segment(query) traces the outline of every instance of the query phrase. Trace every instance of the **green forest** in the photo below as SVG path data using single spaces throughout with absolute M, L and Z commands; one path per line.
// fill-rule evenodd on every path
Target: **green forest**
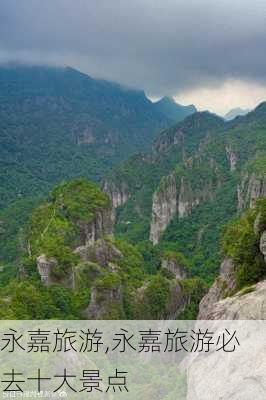
M 228 122 L 214 114 L 180 106 L 169 98 L 153 104 L 142 91 L 136 91 L 108 82 L 93 79 L 72 69 L 2 67 L 0 71 L 0 142 L 1 146 L 0 197 L 0 319 L 196 319 L 200 302 L 218 276 L 222 260 L 227 257 L 234 261 L 235 268 L 234 277 L 236 284 L 234 291 L 224 294 L 230 297 L 240 290 L 249 291 L 256 282 L 265 278 L 265 261 L 260 250 L 260 238 L 266 227 L 265 179 L 266 175 L 266 103 L 262 103 L 252 112 Z

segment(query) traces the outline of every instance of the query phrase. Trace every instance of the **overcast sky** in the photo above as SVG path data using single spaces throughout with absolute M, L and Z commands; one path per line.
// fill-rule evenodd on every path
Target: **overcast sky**
M 172 95 L 181 103 L 193 103 L 200 108 L 222 113 L 233 107 L 253 108 L 259 101 L 266 100 L 266 0 L 260 0 L 19 0 L 0 0 L 0 61 L 14 60 L 31 63 L 41 63 L 63 65 L 69 65 L 96 77 L 101 77 L 142 89 L 151 97 L 156 98 L 165 95 Z

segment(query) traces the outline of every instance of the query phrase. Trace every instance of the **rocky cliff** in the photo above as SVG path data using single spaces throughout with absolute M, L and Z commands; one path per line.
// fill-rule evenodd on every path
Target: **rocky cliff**
M 218 295 L 218 301 L 210 304 L 208 309 L 203 310 L 203 304 L 206 300 L 206 298 L 203 300 L 200 306 L 200 310 L 199 319 L 208 320 L 266 320 L 266 305 L 265 301 L 266 297 L 266 281 L 262 281 L 249 287 L 245 290 L 238 292 L 233 296 L 220 300 Z
M 210 345 L 210 350 L 205 352 L 200 350 L 188 356 L 183 363 L 187 379 L 187 385 L 186 400 L 211 400 L 215 399 L 238 400 L 264 400 L 266 395 L 265 362 L 266 353 L 265 346 L 266 308 L 265 304 L 266 294 L 266 281 L 262 281 L 251 287 L 249 293 L 240 293 L 217 303 L 214 307 L 212 315 L 213 321 L 197 321 L 194 331 L 208 332 L 214 343 L 219 343 L 220 351 L 215 350 L 215 346 Z M 223 350 L 221 344 L 223 342 L 222 335 L 224 335 L 224 343 L 230 343 L 231 348 L 227 347 Z
M 108 208 L 96 211 L 93 219 L 89 222 L 83 221 L 77 221 L 77 225 L 80 231 L 81 244 L 85 246 L 89 245 L 93 245 L 97 240 L 102 238 L 105 236 L 112 236 L 114 227 L 115 217 L 114 211 L 112 207 L 108 207 Z
M 115 183 L 115 182 L 107 180 L 104 180 L 103 184 L 102 185 L 102 190 L 106 193 L 108 194 L 112 201 L 113 207 L 116 208 L 126 203 L 130 196 L 130 191 L 126 182 Z
M 73 272 L 75 267 L 89 251 L 101 239 L 112 236 L 114 224 L 114 212 L 109 198 L 99 190 L 97 186 L 83 179 L 80 179 L 57 187 L 51 195 L 49 201 L 43 204 L 33 212 L 29 240 L 32 252 L 31 256 L 36 257 L 37 263 L 37 269 L 40 275 L 42 282 L 47 285 L 60 282 L 63 285 L 73 287 L 74 283 Z
M 152 212 L 150 230 L 150 239 L 153 244 L 158 244 L 161 236 L 168 226 L 172 219 L 176 216 L 179 218 L 183 218 L 189 216 L 194 208 L 204 201 L 212 200 L 215 194 L 215 190 L 219 185 L 218 173 L 212 165 L 214 176 L 205 176 L 203 175 L 199 177 L 198 181 L 194 179 L 194 168 L 196 169 L 192 161 L 192 165 L 186 167 L 183 172 L 179 173 L 174 172 L 162 179 L 159 188 L 154 192 L 152 200 Z M 212 164 L 214 160 L 209 160 L 208 163 Z
M 107 258 L 107 252 L 109 251 L 109 247 L 105 245 L 104 237 L 112 237 L 114 224 L 114 213 L 112 207 L 107 207 L 106 209 L 98 210 L 95 214 L 94 218 L 88 222 L 80 220 L 76 222 L 76 228 L 79 232 L 78 237 L 78 246 L 72 249 L 73 254 L 77 255 L 82 262 L 87 261 L 98 262 L 104 265 Z M 40 275 L 41 280 L 44 284 L 49 285 L 55 283 L 59 283 L 64 286 L 69 287 L 75 287 L 74 265 L 70 266 L 68 273 L 60 279 L 55 276 L 54 272 L 58 267 L 59 262 L 56 257 L 43 254 L 37 257 L 37 269 Z
M 238 159 L 238 158 L 235 152 L 228 146 L 226 146 L 226 152 L 227 156 L 230 166 L 230 170 L 231 172 L 235 171 Z
M 185 259 L 184 258 L 181 254 L 169 251 L 165 252 L 162 258 L 161 264 L 161 268 L 163 272 L 166 271 L 173 277 L 177 280 L 182 280 L 188 278 L 188 273 Z
M 161 183 L 160 188 L 154 193 L 152 203 L 152 217 L 150 231 L 150 239 L 153 244 L 157 244 L 163 231 L 164 231 L 170 222 L 173 217 L 177 214 L 178 196 L 176 178 L 174 173 L 163 179 Z
M 266 176 L 263 174 L 250 173 L 246 172 L 248 173 L 243 174 L 240 182 L 237 187 L 238 205 L 238 209 L 240 212 L 249 207 L 254 207 L 255 203 L 258 198 L 266 198 Z
M 226 297 L 227 293 L 231 293 L 235 290 L 236 284 L 234 275 L 235 269 L 235 265 L 231 259 L 225 259 L 222 263 L 220 269 L 220 274 L 208 292 L 201 301 L 199 306 L 199 310 L 198 319 L 206 320 L 209 319 L 213 311 L 214 305 L 225 297 Z
M 266 275 L 266 201 L 262 199 L 259 203 L 257 202 L 254 210 L 248 211 L 245 216 L 240 219 L 237 226 L 233 224 L 226 234 L 223 251 L 228 253 L 227 258 L 221 263 L 220 274 L 208 292 L 200 302 L 199 309 L 198 319 L 206 320 L 211 319 L 265 319 L 266 317 L 264 304 L 266 299 L 266 284 L 264 279 Z

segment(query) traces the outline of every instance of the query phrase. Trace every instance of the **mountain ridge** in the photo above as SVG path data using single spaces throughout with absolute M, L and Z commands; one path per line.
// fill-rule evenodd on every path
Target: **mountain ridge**
M 229 110 L 224 116 L 224 119 L 229 121 L 232 120 L 237 117 L 246 115 L 248 113 L 252 110 L 248 109 L 243 109 L 239 107 Z
M 4 168 L 0 177 L 1 187 L 1 206 L 20 195 L 32 194 L 33 191 L 46 193 L 56 183 L 63 179 L 83 175 L 98 180 L 108 168 L 133 153 L 144 149 L 148 150 L 154 136 L 162 129 L 171 124 L 170 119 L 153 109 L 153 104 L 145 95 L 143 91 L 125 88 L 120 85 L 102 80 L 96 80 L 72 68 L 33 67 L 21 66 L 0 67 L 0 142 L 1 146 L 0 157 L 3 165 L 9 165 L 8 171 Z
M 188 106 L 181 105 L 175 102 L 174 98 L 167 96 L 165 96 L 161 98 L 161 99 L 154 103 L 154 107 L 169 118 L 175 123 L 179 122 L 185 118 L 189 115 L 194 113 L 197 112 L 196 106 L 192 105 L 186 105 Z

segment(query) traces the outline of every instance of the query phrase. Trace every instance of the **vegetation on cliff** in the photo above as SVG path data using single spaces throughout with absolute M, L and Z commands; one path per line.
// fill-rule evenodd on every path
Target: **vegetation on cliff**
M 35 126 L 31 125 L 30 118 L 18 107 L 17 120 L 12 129 L 21 128 L 12 135 L 8 135 L 12 101 L 1 98 L 4 108 L 0 141 L 3 150 L 1 180 L 1 204 L 7 207 L 0 212 L 0 249 L 1 257 L 0 286 L 0 317 L 5 318 L 88 318 L 98 307 L 105 318 L 166 318 L 173 315 L 179 318 L 196 318 L 198 304 L 206 288 L 216 278 L 222 256 L 230 257 L 236 265 L 237 289 L 243 289 L 265 277 L 263 256 L 259 250 L 259 234 L 254 227 L 259 214 L 261 225 L 265 224 L 265 200 L 259 201 L 255 209 L 249 211 L 239 219 L 239 214 L 265 192 L 266 107 L 263 103 L 253 112 L 229 123 L 210 113 L 196 113 L 161 133 L 156 140 L 151 153 L 135 155 L 109 173 L 105 180 L 115 189 L 126 188 L 126 201 L 116 209 L 117 218 L 113 237 L 106 235 L 104 229 L 97 235 L 94 230 L 105 224 L 104 212 L 111 212 L 112 202 L 96 185 L 82 178 L 60 184 L 47 196 L 48 189 L 64 177 L 93 175 L 95 181 L 112 165 L 139 147 L 145 151 L 143 132 L 152 127 L 150 140 L 158 126 L 162 127 L 166 121 L 162 114 L 156 117 L 143 93 L 127 90 L 101 82 L 95 82 L 73 70 L 57 71 L 47 69 L 45 73 L 48 97 L 44 96 L 44 106 L 41 113 L 34 96 L 28 107 L 29 114 L 34 113 Z M 40 280 L 40 274 L 37 268 L 37 258 L 42 255 L 55 262 L 51 270 L 51 280 L 46 287 Z M 174 258 L 186 268 L 187 277 L 179 282 L 169 268 L 162 268 L 162 259 Z M 160 242 L 154 246 L 149 240 L 155 211 Z M 78 84 L 73 101 L 69 99 L 70 91 L 61 84 L 71 77 L 74 86 Z M 99 93 L 108 89 L 108 95 L 97 108 L 96 99 Z M 133 115 L 143 107 L 146 111 L 136 123 Z M 93 110 L 89 120 L 96 123 L 88 127 L 87 112 L 89 103 Z M 135 135 L 131 144 L 130 137 L 140 126 L 141 143 Z M 38 134 L 40 126 L 50 116 L 44 133 Z M 110 108 L 105 108 L 106 114 L 100 114 L 110 99 L 116 99 Z M 126 131 L 120 146 L 121 130 L 126 123 Z M 17 193 L 15 188 L 18 177 L 23 179 Z M 63 104 L 59 104 L 58 92 L 63 93 Z M 55 93 L 51 83 L 55 79 L 58 85 Z M 19 145 L 21 137 L 25 146 L 22 150 Z M 4 81 L 2 75 L 0 69 L 0 86 Z M 91 84 L 94 91 L 87 97 Z M 118 98 L 128 106 L 121 107 Z M 105 136 L 107 125 L 111 135 Z M 29 92 L 37 90 L 34 83 Z M 38 69 L 33 71 L 39 80 Z M 31 136 L 26 135 L 26 126 Z M 153 207 L 156 198 L 158 207 Z
M 110 199 L 95 184 L 82 179 L 60 184 L 51 192 L 47 200 L 34 209 L 28 222 L 24 227 L 24 254 L 20 259 L 20 267 L 14 275 L 10 275 L 0 290 L 0 317 L 13 319 L 86 318 L 91 312 L 93 307 L 99 308 L 103 318 L 138 318 L 153 319 L 165 317 L 171 312 L 172 303 L 171 292 L 176 284 L 173 274 L 168 274 L 161 267 L 161 259 L 172 253 L 184 267 L 188 263 L 182 255 L 168 251 L 164 253 L 155 249 L 150 242 L 143 242 L 138 246 L 134 246 L 126 241 L 109 236 L 104 236 L 103 229 L 98 237 L 87 243 L 82 234 L 82 230 L 89 231 L 91 225 L 98 226 L 97 217 L 104 224 L 104 220 L 101 212 L 110 211 Z M 43 257 L 48 266 L 44 273 L 49 275 L 49 284 L 41 282 L 42 271 L 37 268 L 39 255 Z M 179 307 L 183 310 L 188 301 L 182 299 L 182 288 Z M 187 300 L 190 296 L 184 279 L 184 295 Z M 85 258 L 76 249 L 87 252 Z M 92 292 L 96 294 L 92 301 Z M 190 286 L 193 287 L 193 278 Z
M 226 230 L 223 237 L 222 248 L 224 256 L 229 257 L 232 259 L 236 267 L 235 268 L 236 290 L 239 290 L 251 285 L 261 280 L 266 277 L 265 261 L 263 255 L 260 250 L 260 238 L 262 233 L 266 228 L 266 199 L 262 199 L 257 201 L 256 207 L 248 211 L 240 218 L 232 222 Z

